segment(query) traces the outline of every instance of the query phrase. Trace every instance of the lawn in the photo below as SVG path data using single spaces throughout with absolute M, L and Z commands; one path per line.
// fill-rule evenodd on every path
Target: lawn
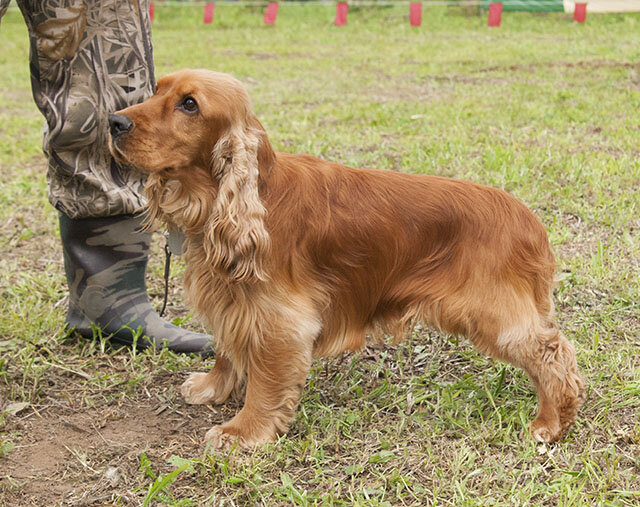
M 18 11 L 10 11 L 0 25 L 0 500 L 3 505 L 97 504 L 136 505 L 260 504 L 463 505 L 639 505 L 640 494 L 640 15 L 588 15 L 586 25 L 574 24 L 566 14 L 505 13 L 502 28 L 487 29 L 486 18 L 458 8 L 424 7 L 422 27 L 409 27 L 408 6 L 351 8 L 347 27 L 334 27 L 332 5 L 281 6 L 276 27 L 262 27 L 262 8 L 217 5 L 213 25 L 203 26 L 201 7 L 157 7 L 154 29 L 155 57 L 158 76 L 183 67 L 203 67 L 231 73 L 246 83 L 257 113 L 277 150 L 307 153 L 353 166 L 452 176 L 504 188 L 526 203 L 545 224 L 558 262 L 557 313 L 562 328 L 577 350 L 579 364 L 588 384 L 587 400 L 572 431 L 557 445 L 535 445 L 528 433 L 528 423 L 535 416 L 536 400 L 532 385 L 521 371 L 478 354 L 466 340 L 421 329 L 406 343 L 315 361 L 291 431 L 277 443 L 251 451 L 210 452 L 201 441 L 208 428 L 230 418 L 241 407 L 238 399 L 221 406 L 186 406 L 177 389 L 190 371 L 205 371 L 213 362 L 163 351 L 138 352 L 110 347 L 106 336 L 89 342 L 65 331 L 66 288 L 55 211 L 47 202 L 44 159 L 39 148 L 43 120 L 33 104 L 29 85 L 27 32 Z M 169 318 L 199 330 L 182 301 L 180 262 L 172 267 Z M 147 282 L 155 305 L 161 306 L 162 240 L 158 235 Z

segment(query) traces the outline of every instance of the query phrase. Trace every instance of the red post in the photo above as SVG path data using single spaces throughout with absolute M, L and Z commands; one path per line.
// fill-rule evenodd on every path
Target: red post
M 215 3 L 206 3 L 204 9 L 204 13 L 203 20 L 204 24 L 211 24 L 213 20 L 215 5 Z
M 155 4 L 154 3 L 150 3 L 149 6 L 149 18 L 151 23 L 155 22 L 154 21 Z
M 573 18 L 575 22 L 584 23 L 586 19 L 586 14 L 587 4 L 585 3 L 575 3 L 574 16 Z
M 269 2 L 266 10 L 264 16 L 263 23 L 269 25 L 274 25 L 277 15 L 279 3 L 277 2 Z
M 334 23 L 337 26 L 341 26 L 346 25 L 347 22 L 348 4 L 344 2 L 337 3 L 335 20 Z
M 501 2 L 494 2 L 489 5 L 489 9 L 488 26 L 491 27 L 499 27 L 501 22 L 501 18 L 502 10 L 503 6 Z
M 421 24 L 422 4 L 419 2 L 411 2 L 410 7 L 410 22 L 411 26 L 420 26 Z

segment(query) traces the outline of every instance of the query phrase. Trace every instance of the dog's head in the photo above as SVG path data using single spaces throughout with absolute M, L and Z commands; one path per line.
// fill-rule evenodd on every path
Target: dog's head
M 212 163 L 220 162 L 218 155 L 224 158 L 233 155 L 221 145 L 215 154 L 216 145 L 221 141 L 228 143 L 232 135 L 240 136 L 240 140 L 256 146 L 251 146 L 266 164 L 273 155 L 263 128 L 253 114 L 249 97 L 241 82 L 229 75 L 206 70 L 183 70 L 165 76 L 158 81 L 154 95 L 142 103 L 129 107 L 110 116 L 111 149 L 116 159 L 126 162 L 145 172 L 152 173 L 164 171 L 174 174 L 200 169 L 212 169 Z M 242 137 L 252 135 L 254 139 L 242 139 Z
M 253 113 L 250 100 L 242 83 L 229 75 L 205 70 L 182 70 L 159 79 L 154 95 L 142 103 L 129 107 L 110 116 L 110 149 L 116 159 L 149 174 L 146 189 L 151 219 L 158 218 L 183 228 L 187 234 L 202 235 L 208 259 L 219 270 L 238 280 L 261 277 L 259 257 L 268 244 L 268 235 L 264 226 L 265 209 L 259 198 L 258 183 L 261 172 L 269 170 L 274 164 L 275 156 L 264 129 Z

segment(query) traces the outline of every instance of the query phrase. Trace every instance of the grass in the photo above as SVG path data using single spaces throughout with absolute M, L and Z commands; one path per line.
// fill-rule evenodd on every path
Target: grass
M 237 400 L 220 407 L 186 407 L 176 389 L 189 371 L 206 369 L 211 363 L 162 351 L 136 352 L 109 347 L 108 340 L 85 341 L 64 333 L 66 290 L 54 209 L 46 201 L 45 163 L 39 150 L 42 121 L 29 94 L 27 29 L 16 11 L 8 12 L 0 30 L 0 232 L 0 504 L 36 504 L 197 505 L 202 503 L 273 504 L 637 505 L 640 500 L 640 161 L 640 15 L 589 15 L 585 25 L 576 25 L 564 14 L 507 14 L 500 29 L 487 29 L 485 19 L 451 8 L 427 8 L 420 29 L 408 26 L 406 7 L 350 9 L 348 26 L 334 28 L 332 6 L 281 6 L 276 27 L 261 27 L 262 9 L 219 4 L 212 27 L 202 25 L 200 9 L 157 7 L 154 29 L 155 57 L 158 75 L 183 67 L 204 67 L 232 73 L 246 83 L 259 116 L 277 150 L 309 153 L 350 165 L 459 177 L 504 188 L 528 204 L 546 225 L 558 262 L 557 310 L 561 325 L 577 349 L 580 367 L 589 384 L 588 399 L 573 430 L 557 445 L 535 446 L 526 429 L 535 412 L 535 395 L 523 372 L 480 355 L 465 341 L 424 330 L 406 343 L 315 362 L 291 431 L 277 443 L 251 452 L 211 452 L 201 443 L 207 428 L 230 418 L 240 406 Z M 197 329 L 182 303 L 179 264 L 173 270 L 170 317 Z M 158 238 L 148 280 L 155 305 L 160 306 L 162 260 Z

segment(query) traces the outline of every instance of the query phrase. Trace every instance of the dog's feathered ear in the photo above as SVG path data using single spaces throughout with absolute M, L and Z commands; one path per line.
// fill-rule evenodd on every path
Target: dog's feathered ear
M 212 169 L 218 184 L 218 192 L 214 211 L 209 218 L 205 231 L 205 240 L 207 260 L 235 281 L 266 280 L 264 261 L 269 248 L 269 236 L 265 226 L 266 210 L 260 199 L 258 189 L 259 174 L 261 170 L 268 171 L 274 163 L 275 156 L 264 130 L 257 119 L 253 118 L 239 125 L 232 125 L 226 133 L 222 135 L 214 147 L 212 157 Z

